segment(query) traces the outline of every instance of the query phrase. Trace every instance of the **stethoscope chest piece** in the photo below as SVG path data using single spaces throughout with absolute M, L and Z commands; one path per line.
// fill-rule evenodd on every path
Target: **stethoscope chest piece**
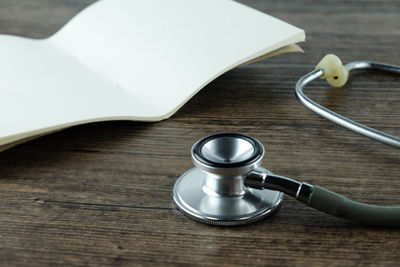
M 244 179 L 248 173 L 260 167 L 264 154 L 264 149 L 260 142 L 255 139 L 239 134 L 224 133 L 213 135 L 199 140 L 192 148 L 192 161 L 196 167 L 189 170 L 179 177 L 175 184 L 173 192 L 173 199 L 179 210 L 194 220 L 213 225 L 238 225 L 250 223 L 261 219 L 269 215 L 279 207 L 283 197 L 283 192 L 268 190 L 258 190 L 246 187 L 244 183 Z

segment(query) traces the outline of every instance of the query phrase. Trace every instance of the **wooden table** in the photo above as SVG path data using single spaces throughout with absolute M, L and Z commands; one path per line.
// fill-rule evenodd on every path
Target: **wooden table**
M 302 45 L 306 53 L 282 55 L 230 71 L 207 86 L 170 119 L 157 123 L 119 122 L 98 123 L 76 127 L 35 140 L 0 153 L 0 265 L 34 266 L 39 265 L 183 265 L 302 265 L 352 266 L 357 265 L 398 266 L 400 258 L 400 230 L 372 228 L 326 215 L 286 197 L 280 210 L 272 217 L 244 227 L 214 227 L 195 222 L 182 215 L 174 206 L 171 196 L 173 184 L 179 175 L 192 166 L 189 149 L 197 139 L 216 132 L 229 131 L 245 133 L 262 141 L 268 151 L 264 166 L 277 173 L 323 186 L 359 201 L 385 205 L 400 205 L 400 151 L 370 140 L 343 129 L 321 118 L 302 107 L 294 97 L 293 89 L 297 78 L 311 70 L 323 55 L 330 52 L 336 53 L 346 62 L 365 59 L 400 64 L 400 1 L 284 1 L 242 0 L 242 2 L 305 29 L 308 41 Z M 313 99 L 353 119 L 400 136 L 400 79 L 393 75 L 370 73 L 366 75 L 354 75 L 346 88 L 328 90 L 324 82 L 315 82 L 308 91 Z M 93 0 L 0 0 L 0 32 L 38 38 L 49 36 Z

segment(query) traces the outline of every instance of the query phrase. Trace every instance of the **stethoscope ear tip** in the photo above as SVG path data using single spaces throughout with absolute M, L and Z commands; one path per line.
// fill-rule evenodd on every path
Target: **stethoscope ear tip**
M 323 72 L 323 76 L 322 74 L 321 79 L 326 79 L 327 83 L 334 87 L 340 87 L 344 86 L 347 82 L 349 77 L 349 71 L 346 66 L 343 65 L 342 62 L 339 57 L 333 54 L 329 54 L 325 56 L 321 59 L 321 60 L 317 65 L 315 69 L 318 70 L 322 70 Z

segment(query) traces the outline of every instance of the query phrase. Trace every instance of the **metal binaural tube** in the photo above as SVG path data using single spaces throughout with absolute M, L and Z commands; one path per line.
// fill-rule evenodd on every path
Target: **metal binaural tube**
M 343 127 L 360 134 L 375 140 L 395 147 L 400 148 L 400 138 L 394 136 L 367 126 L 349 119 L 330 110 L 315 102 L 305 95 L 304 90 L 305 86 L 317 79 L 323 77 L 324 73 L 321 69 L 317 69 L 301 77 L 296 84 L 295 90 L 295 94 L 300 103 L 310 110 L 324 118 L 329 120 Z M 400 73 L 400 66 L 392 65 L 383 63 L 368 61 L 356 61 L 345 65 L 349 72 L 357 70 L 373 70 L 373 69 L 395 73 Z

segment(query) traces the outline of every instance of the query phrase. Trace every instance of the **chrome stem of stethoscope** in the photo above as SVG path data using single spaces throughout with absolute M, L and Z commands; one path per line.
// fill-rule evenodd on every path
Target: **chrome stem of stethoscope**
M 313 190 L 314 186 L 304 182 L 299 182 L 290 178 L 274 174 L 264 169 L 258 169 L 253 171 L 252 171 L 246 175 L 244 183 L 248 187 L 262 190 L 265 189 L 273 190 L 282 192 L 306 204 L 308 204 L 310 196 Z
M 312 111 L 325 118 L 350 130 L 375 140 L 395 147 L 400 148 L 400 139 L 394 136 L 356 122 L 338 114 L 324 107 L 313 101 L 304 94 L 303 90 L 305 86 L 315 80 L 324 76 L 324 71 L 321 69 L 317 69 L 300 78 L 296 84 L 295 93 L 299 102 Z M 378 70 L 391 72 L 400 74 L 400 66 L 393 65 L 369 61 L 358 61 L 349 63 L 345 67 L 349 73 L 354 70 Z

